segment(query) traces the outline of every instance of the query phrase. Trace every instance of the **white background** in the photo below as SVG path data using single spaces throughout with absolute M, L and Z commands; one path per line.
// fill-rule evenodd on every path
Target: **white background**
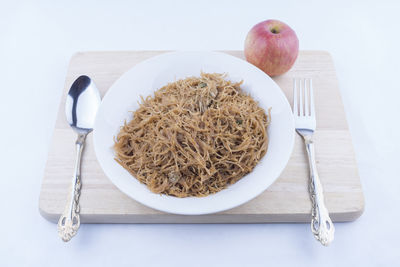
M 400 150 L 400 92 L 400 3 L 395 1 L 333 1 L 326 3 L 319 1 L 223 1 L 147 1 L 0 1 L 0 113 L 1 119 L 0 152 L 0 266 L 274 266 L 394 266 L 400 263 L 399 235 L 400 166 L 398 154 Z M 336 67 L 341 91 L 354 144 L 366 201 L 365 213 L 356 222 L 336 224 L 336 239 L 330 247 L 323 247 L 313 239 L 308 224 L 210 225 L 82 225 L 79 234 L 69 243 L 64 243 L 58 238 L 55 225 L 44 220 L 38 213 L 38 197 L 46 159 L 70 56 L 76 51 L 95 50 L 175 50 L 179 49 L 208 50 L 241 49 L 248 30 L 255 24 L 270 17 L 287 22 L 298 34 L 301 49 L 321 49 L 331 51 Z

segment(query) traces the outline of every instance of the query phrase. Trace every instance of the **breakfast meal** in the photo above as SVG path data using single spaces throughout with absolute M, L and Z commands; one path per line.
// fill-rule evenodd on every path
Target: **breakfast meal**
M 154 92 L 154 96 L 149 96 L 142 98 L 138 109 L 134 112 L 131 120 L 124 123 L 115 139 L 114 149 L 116 161 L 137 179 L 155 193 L 179 197 L 200 197 L 215 193 L 238 181 L 244 176 L 252 171 L 257 164 L 266 153 L 268 146 L 267 128 L 271 120 L 270 112 L 266 113 L 251 96 L 241 89 L 242 82 L 236 83 L 226 80 L 226 74 L 208 73 L 201 73 L 200 77 L 191 77 L 172 82 Z

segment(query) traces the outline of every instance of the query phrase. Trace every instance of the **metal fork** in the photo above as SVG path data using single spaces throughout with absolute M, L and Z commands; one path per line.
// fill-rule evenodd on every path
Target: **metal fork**
M 319 177 L 316 166 L 315 157 L 313 137 L 316 127 L 315 109 L 312 79 L 294 79 L 293 90 L 293 110 L 296 132 L 304 139 L 308 157 L 310 174 L 309 187 L 310 196 L 312 204 L 312 212 L 311 229 L 314 236 L 322 245 L 327 246 L 333 241 L 335 228 L 329 216 L 328 210 L 325 206 L 322 186 Z

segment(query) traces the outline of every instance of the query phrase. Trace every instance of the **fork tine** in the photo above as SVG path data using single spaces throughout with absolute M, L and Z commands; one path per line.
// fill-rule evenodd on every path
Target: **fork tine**
M 310 85 L 309 89 L 310 99 L 310 116 L 315 116 L 315 109 L 314 96 L 312 83 L 312 79 L 310 77 L 309 85 Z
M 303 92 L 302 79 L 300 79 L 299 82 L 299 116 L 304 116 L 304 112 L 303 99 Z
M 298 102 L 297 89 L 296 84 L 296 80 L 294 77 L 293 82 L 293 112 L 295 116 L 298 116 L 298 105 L 297 100 Z
M 304 79 L 304 102 L 305 114 L 303 115 L 308 116 L 310 116 L 309 109 L 309 99 L 310 93 L 309 95 L 310 86 L 307 87 L 307 79 Z

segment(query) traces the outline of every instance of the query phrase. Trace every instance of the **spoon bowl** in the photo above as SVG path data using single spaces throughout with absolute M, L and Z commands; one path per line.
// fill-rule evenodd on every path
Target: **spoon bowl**
M 86 134 L 92 131 L 97 111 L 101 101 L 101 98 L 98 90 L 92 80 L 88 76 L 82 75 L 75 80 L 70 89 L 67 96 L 65 108 L 66 115 L 67 121 L 72 128 L 79 134 Z

